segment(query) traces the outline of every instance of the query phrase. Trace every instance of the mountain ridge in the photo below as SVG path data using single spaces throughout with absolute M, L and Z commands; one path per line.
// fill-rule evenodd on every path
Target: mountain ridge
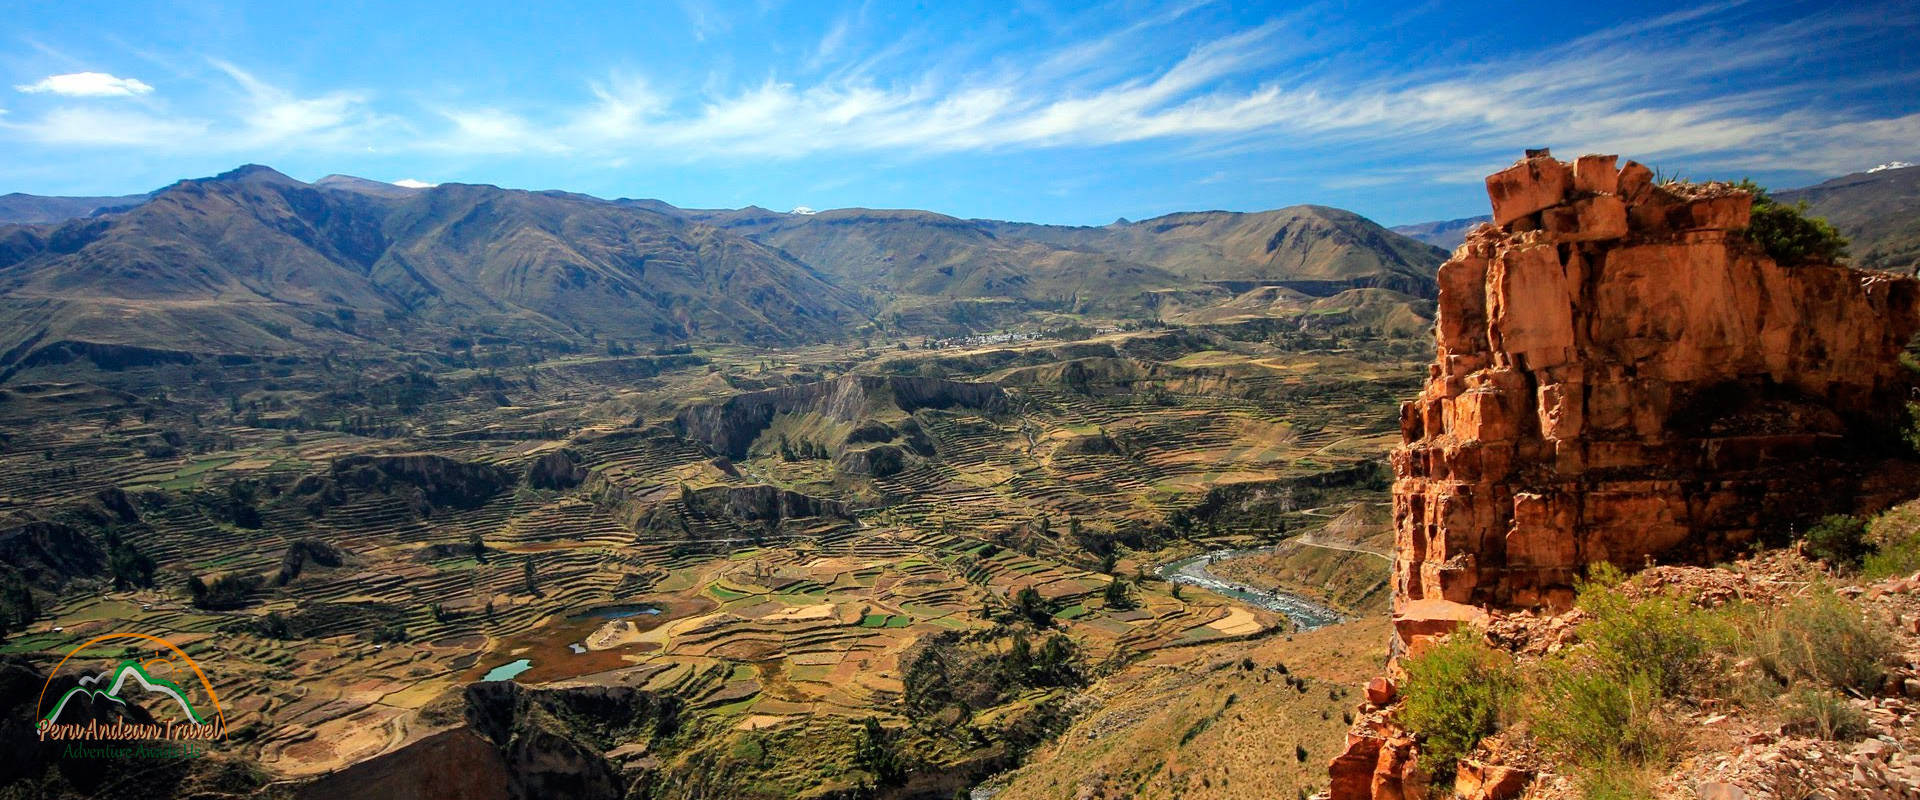
M 841 340 L 881 327 L 946 335 L 1011 324 L 1033 313 L 1096 313 L 1123 318 L 1157 315 L 1163 297 L 1177 297 L 1186 309 L 1224 301 L 1261 286 L 1281 286 L 1319 298 L 1365 287 L 1430 298 L 1441 251 L 1399 236 L 1354 213 L 1318 205 L 1259 212 L 1184 212 L 1093 229 L 962 218 L 921 210 L 853 208 L 798 214 L 761 209 L 682 209 L 659 200 L 602 198 L 559 190 L 529 191 L 458 182 L 416 189 L 336 173 L 309 184 L 261 164 L 245 164 L 214 176 L 180 180 L 115 213 L 0 229 L 0 369 L 52 347 L 61 353 L 149 360 L 164 352 L 259 355 L 365 347 L 396 352 L 431 350 L 471 329 L 575 350 L 608 338 L 670 346 L 698 339 L 750 343 Z

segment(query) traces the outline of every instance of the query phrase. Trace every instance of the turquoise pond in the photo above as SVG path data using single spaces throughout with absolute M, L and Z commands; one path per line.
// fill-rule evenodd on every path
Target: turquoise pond
M 510 680 L 532 667 L 532 660 L 523 658 L 493 668 L 483 676 L 482 681 L 493 681 Z

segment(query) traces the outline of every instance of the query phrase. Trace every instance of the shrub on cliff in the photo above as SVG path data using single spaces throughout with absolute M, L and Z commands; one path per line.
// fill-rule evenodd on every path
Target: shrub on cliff
M 1558 756 L 1583 768 L 1583 783 L 1613 783 L 1637 767 L 1662 763 L 1672 749 L 1671 736 L 1660 722 L 1661 691 L 1656 680 L 1643 671 L 1588 670 L 1569 660 L 1557 660 L 1543 665 L 1535 680 L 1527 706 L 1531 730 L 1539 741 Z
M 1869 524 L 1867 539 L 1871 551 L 1863 560 L 1862 577 L 1868 580 L 1876 580 L 1896 576 L 1906 576 L 1920 570 L 1920 506 L 1907 504 L 1890 509 L 1873 519 Z
M 1838 567 L 1851 568 L 1859 566 L 1870 549 L 1866 539 L 1867 528 L 1865 520 L 1847 515 L 1831 515 L 1821 519 L 1808 530 L 1804 538 L 1806 553 Z
M 1765 188 L 1750 180 L 1741 180 L 1737 187 L 1752 194 L 1753 202 L 1747 238 L 1760 247 L 1778 264 L 1791 265 L 1809 262 L 1835 262 L 1848 256 L 1848 240 L 1823 218 L 1809 216 L 1807 203 L 1802 201 L 1794 205 L 1784 205 L 1772 199 Z
M 1783 728 L 1790 730 L 1804 730 L 1826 740 L 1841 741 L 1861 738 L 1871 731 L 1866 716 L 1843 697 L 1832 691 L 1810 687 L 1800 687 L 1787 695 L 1781 710 Z
M 1762 615 L 1741 638 L 1745 650 L 1771 676 L 1784 685 L 1812 682 L 1851 692 L 1868 693 L 1878 690 L 1886 679 L 1888 663 L 1895 651 L 1892 639 L 1881 625 L 1837 594 L 1822 589 Z
M 1605 588 L 1618 582 L 1619 570 L 1603 562 L 1590 567 L 1590 579 L 1579 586 L 1580 604 L 1592 617 L 1580 630 L 1581 639 L 1591 643 L 1590 653 L 1596 667 L 1623 687 L 1645 680 L 1660 697 L 1675 697 L 1690 686 L 1697 686 L 1708 670 L 1714 646 L 1732 640 L 1731 628 L 1721 618 L 1678 597 L 1657 595 L 1635 599 Z
M 1501 710 L 1510 702 L 1518 685 L 1516 672 L 1508 656 L 1485 645 L 1480 635 L 1463 630 L 1424 654 L 1406 661 L 1407 676 L 1401 721 L 1423 736 L 1422 766 L 1438 775 L 1449 774 L 1460 757 L 1468 753 L 1482 738 L 1495 732 Z

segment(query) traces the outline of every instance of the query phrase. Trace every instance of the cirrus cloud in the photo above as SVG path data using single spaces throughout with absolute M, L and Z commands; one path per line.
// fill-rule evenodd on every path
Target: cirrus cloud
M 15 89 L 24 93 L 37 94 L 46 93 L 72 97 L 128 97 L 149 94 L 154 90 L 152 86 L 138 79 L 117 77 L 111 74 L 98 72 L 80 72 L 47 76 L 36 83 L 15 85 Z

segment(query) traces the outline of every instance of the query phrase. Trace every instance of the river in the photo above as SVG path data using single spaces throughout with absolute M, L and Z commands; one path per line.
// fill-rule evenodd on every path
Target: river
M 1312 600 L 1290 592 L 1266 590 L 1215 575 L 1207 568 L 1215 561 L 1270 552 L 1289 545 L 1284 544 L 1271 547 L 1235 550 L 1222 550 L 1198 555 L 1172 562 L 1161 567 L 1157 573 L 1166 580 L 1201 587 L 1219 594 L 1284 615 L 1300 630 L 1309 630 L 1344 621 L 1345 617 L 1340 612 Z
M 1298 543 L 1290 542 L 1274 546 L 1248 549 L 1227 549 L 1184 558 L 1161 566 L 1157 572 L 1164 580 L 1201 587 L 1232 599 L 1282 614 L 1292 621 L 1299 630 L 1310 630 L 1345 621 L 1344 615 L 1327 606 L 1293 593 L 1282 591 L 1269 591 L 1214 575 L 1208 568 L 1215 561 L 1271 552 Z M 1011 772 L 1001 774 L 969 790 L 969 800 L 992 800 L 1006 785 L 999 782 Z

